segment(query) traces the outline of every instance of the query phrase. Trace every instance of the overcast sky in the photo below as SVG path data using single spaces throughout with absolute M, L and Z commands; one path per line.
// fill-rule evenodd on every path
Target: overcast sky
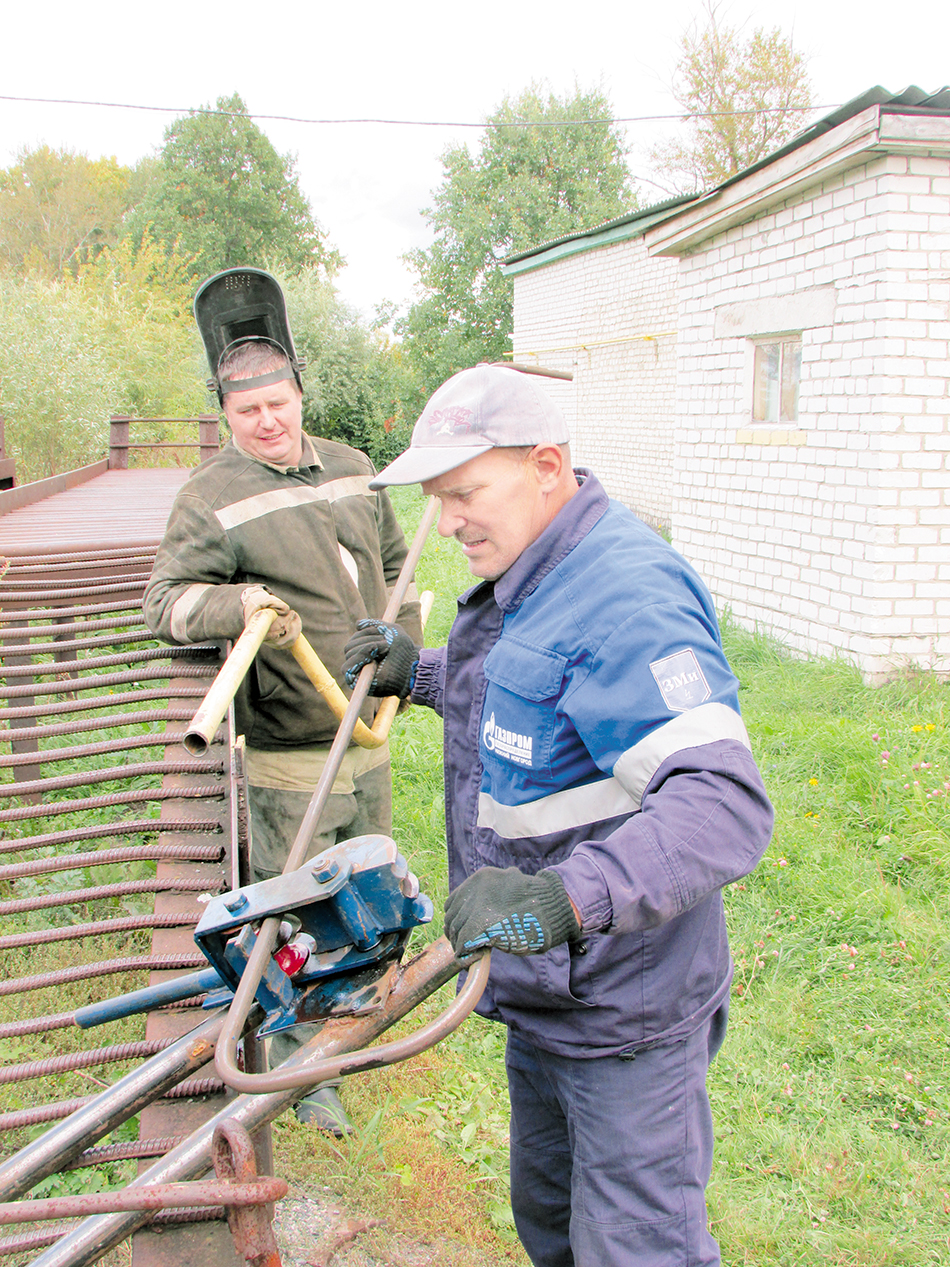
M 44 143 L 130 164 L 161 147 L 164 129 L 177 114 L 238 91 L 252 114 L 315 120 L 372 119 L 479 123 L 507 94 L 515 96 L 534 80 L 560 94 L 599 85 L 608 95 L 618 119 L 674 113 L 669 87 L 679 35 L 703 10 L 697 0 L 642 3 L 608 0 L 589 6 L 561 0 L 453 5 L 421 0 L 400 4 L 366 0 L 355 6 L 287 0 L 273 7 L 262 26 L 260 4 L 205 4 L 168 0 L 148 6 L 110 0 L 47 0 L 41 5 L 6 5 L 3 20 L 4 70 L 0 86 L 0 167 L 12 163 L 19 148 Z M 467 128 L 289 122 L 257 118 L 279 152 L 295 154 L 300 183 L 318 219 L 349 264 L 337 281 L 343 297 L 368 315 L 378 301 L 412 302 L 413 278 L 400 259 L 405 252 L 430 240 L 421 212 L 441 178 L 440 154 L 448 143 L 464 140 L 475 150 L 480 133 Z M 950 6 L 850 0 L 725 0 L 720 11 L 727 24 L 781 28 L 807 56 L 818 104 L 833 107 L 877 84 L 897 93 L 912 83 L 932 92 L 950 82 Z M 642 150 L 672 125 L 639 121 L 626 126 L 634 174 L 650 174 Z M 170 112 L 25 102 L 10 98 L 50 98 L 171 108 Z M 647 202 L 664 195 L 649 184 L 642 189 Z

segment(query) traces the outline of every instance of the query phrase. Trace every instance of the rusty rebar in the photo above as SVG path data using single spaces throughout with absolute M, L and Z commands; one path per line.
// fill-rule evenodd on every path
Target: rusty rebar
M 149 835 L 157 833 L 195 832 L 217 834 L 222 833 L 221 823 L 214 819 L 119 819 L 112 823 L 95 825 L 63 831 L 38 834 L 15 838 L 0 838 L 0 854 L 19 852 L 81 841 L 125 835 Z
M 217 670 L 213 664 L 202 665 L 185 663 L 166 670 L 156 666 L 137 672 L 107 674 L 91 674 L 87 677 L 68 677 L 61 681 L 49 683 L 38 682 L 11 687 L 0 687 L 0 697 L 9 699 L 49 694 L 71 693 L 139 682 L 149 680 L 169 680 L 173 678 L 213 678 Z M 70 669 L 83 666 L 81 661 L 63 661 L 59 671 L 65 673 Z
M 118 1161 L 162 1156 L 180 1143 L 187 1136 L 177 1135 L 102 1145 L 86 1149 L 76 1158 L 66 1163 L 62 1170 L 74 1170 Z
M 207 878 L 182 876 L 169 878 L 153 878 L 137 881 L 131 881 L 22 899 L 0 902 L 0 917 L 11 914 L 50 909 L 57 906 L 76 905 L 116 897 L 130 896 L 143 893 L 167 891 L 205 891 L 213 887 Z M 223 883 L 219 882 L 216 890 L 221 891 Z
M 0 881 L 119 863 L 130 861 L 155 861 L 173 859 L 203 862 L 220 862 L 224 846 L 182 842 L 184 843 L 156 843 L 87 852 L 0 866 Z
M 31 643 L 9 644 L 5 642 L 0 643 L 0 650 L 5 658 L 45 654 L 55 655 L 64 651 L 81 650 L 91 648 L 154 641 L 156 636 L 144 627 L 119 636 L 114 633 L 86 638 L 72 638 L 43 643 Z M 112 622 L 103 622 L 108 627 Z
M 34 946 L 95 936 L 100 937 L 117 933 L 157 928 L 184 927 L 196 924 L 202 912 L 196 908 L 180 912 L 156 913 L 133 915 L 81 924 L 73 924 L 0 936 L 0 951 L 25 946 Z
M 211 645 L 197 645 L 193 647 L 158 647 L 108 656 L 88 657 L 66 660 L 50 660 L 3 668 L 2 677 L 7 678 L 32 676 L 38 677 L 61 673 L 67 668 L 90 671 L 122 664 L 144 663 L 157 660 L 172 660 L 190 659 L 211 653 L 218 659 L 218 647 Z M 4 656 L 9 657 L 14 653 L 8 648 L 4 648 Z M 52 654 L 63 649 L 54 646 Z M 37 654 L 31 650 L 22 654 Z
M 57 723 L 47 726 L 25 727 L 8 727 L 0 729 L 0 743 L 35 739 L 39 740 L 131 725 L 165 721 L 177 721 L 190 719 L 193 710 L 178 707 L 161 709 L 136 709 L 123 713 L 101 717 L 85 718 L 70 722 Z M 149 692 L 147 698 L 164 697 L 164 692 Z M 189 687 L 188 694 L 192 696 L 201 692 Z M 114 696 L 108 701 L 114 703 Z
M 43 818 L 125 804 L 182 799 L 223 799 L 227 792 L 227 788 L 223 785 L 187 786 L 173 788 L 131 789 L 125 792 L 108 794 L 100 796 L 28 806 L 0 811 L 0 823 L 14 822 L 37 818 Z
M 46 717 L 70 713 L 92 711 L 96 709 L 160 699 L 183 698 L 201 698 L 204 693 L 200 685 L 169 686 L 163 689 L 155 688 L 118 694 L 109 694 L 84 700 L 70 700 L 57 703 L 44 703 L 36 705 L 0 708 L 0 720 L 11 720 L 30 717 Z M 0 737 L 20 740 L 24 736 L 21 732 L 8 729 L 0 731 Z M 125 720 L 125 725 L 137 721 L 138 717 L 130 713 Z M 106 723 L 100 719 L 93 728 L 102 728 Z M 62 691 L 67 691 L 69 686 L 62 686 Z
M 184 1208 L 225 1204 L 227 1208 L 270 1204 L 280 1199 L 289 1189 L 284 1179 L 264 1176 L 248 1183 L 204 1180 L 182 1183 L 143 1186 L 102 1192 L 20 1201 L 0 1206 L 0 1226 L 51 1219 L 133 1211 L 156 1211 L 168 1208 Z
M 101 615 L 107 612 L 134 611 L 136 621 L 142 620 L 140 600 L 131 599 L 100 604 L 27 609 L 0 610 L 0 623 L 21 620 L 45 619 L 52 620 L 67 617 L 91 615 Z
M 6 605 L 17 603 L 49 602 L 56 597 L 73 600 L 86 597 L 143 590 L 146 577 L 135 578 L 125 582 L 70 588 L 59 591 L 47 589 L 19 592 L 13 591 L 0 591 L 0 602 Z
M 97 1097 L 90 1095 L 0 1114 L 0 1133 L 65 1119 Z M 226 1091 L 225 1085 L 217 1078 L 188 1079 L 165 1091 L 164 1095 L 156 1097 L 156 1101 L 190 1098 L 194 1099 L 220 1095 Z
M 117 767 L 96 768 L 71 775 L 53 776 L 36 780 L 12 782 L 0 785 L 0 798 L 22 797 L 36 793 L 47 793 L 66 789 L 151 775 L 182 774 L 224 774 L 224 760 L 204 760 L 192 758 L 180 758 L 175 760 L 130 763 Z M 35 753 L 33 764 L 42 764 L 43 752 Z
M 0 756 L 0 768 L 15 768 L 23 765 L 48 764 L 118 752 L 126 752 L 140 748 L 175 747 L 185 732 L 164 731 L 137 735 L 130 735 L 94 743 L 42 749 L 38 751 Z M 218 744 L 223 743 L 223 735 L 219 732 L 211 742 Z
M 83 1051 L 35 1061 L 0 1067 L 0 1084 L 25 1081 L 108 1064 L 151 1057 L 171 1045 L 173 1040 L 143 1040 Z
M 106 976 L 149 971 L 174 971 L 206 966 L 207 962 L 202 953 L 159 956 L 130 956 L 68 967 L 25 977 L 7 979 L 0 983 L 0 997 L 26 993 Z

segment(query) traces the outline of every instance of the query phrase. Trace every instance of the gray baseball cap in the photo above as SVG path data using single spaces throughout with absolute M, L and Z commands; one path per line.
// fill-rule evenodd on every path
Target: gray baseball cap
M 435 478 L 496 447 L 533 446 L 542 443 L 567 444 L 570 440 L 567 423 L 560 409 L 540 387 L 533 376 L 505 366 L 481 364 L 453 375 L 429 399 L 413 430 L 410 447 L 370 481 L 371 489 L 422 482 Z

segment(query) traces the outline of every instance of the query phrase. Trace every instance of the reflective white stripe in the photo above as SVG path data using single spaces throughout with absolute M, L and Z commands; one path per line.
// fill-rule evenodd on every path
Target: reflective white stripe
M 351 496 L 366 496 L 375 498 L 376 494 L 368 488 L 371 475 L 346 477 L 331 481 L 318 487 L 298 485 L 289 488 L 274 490 L 256 495 L 235 503 L 216 512 L 216 517 L 223 529 L 227 530 L 279 510 L 316 502 L 334 502 Z
M 477 825 L 491 830 L 504 839 L 530 838 L 576 828 L 639 811 L 644 790 L 663 761 L 681 750 L 726 739 L 738 741 L 752 750 L 742 718 L 725 704 L 710 703 L 678 715 L 623 754 L 614 766 L 614 776 L 576 788 L 567 789 L 518 806 L 503 805 L 484 793 L 479 794 Z
M 351 578 L 354 584 L 358 586 L 358 568 L 355 560 L 351 553 L 338 541 L 338 546 L 343 566 Z
M 595 783 L 561 791 L 521 805 L 513 806 L 503 805 L 484 793 L 479 794 L 477 825 L 491 829 L 503 839 L 531 838 L 578 827 L 620 815 L 629 815 L 639 808 L 617 778 L 609 777 Z
M 632 748 L 623 753 L 614 766 L 614 774 L 623 784 L 639 808 L 644 790 L 663 761 L 681 750 L 726 739 L 738 741 L 751 750 L 751 746 L 745 726 L 739 714 L 727 705 L 714 702 L 699 706 L 676 716 L 664 725 L 656 729 Z
M 177 642 L 184 643 L 191 641 L 187 632 L 187 620 L 200 597 L 214 586 L 207 583 L 195 583 L 188 587 L 174 604 L 171 611 L 170 626 L 171 637 Z

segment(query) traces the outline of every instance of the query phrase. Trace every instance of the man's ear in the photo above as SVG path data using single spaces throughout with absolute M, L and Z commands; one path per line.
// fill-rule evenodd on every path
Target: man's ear
M 543 492 L 549 492 L 558 487 L 565 467 L 565 456 L 560 446 L 550 442 L 546 442 L 534 446 L 529 455 L 527 460 L 535 469 L 539 485 Z

